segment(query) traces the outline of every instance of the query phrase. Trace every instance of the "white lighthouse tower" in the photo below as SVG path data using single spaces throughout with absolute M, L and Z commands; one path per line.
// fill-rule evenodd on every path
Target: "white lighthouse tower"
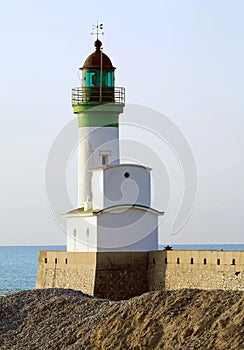
M 78 115 L 79 139 L 78 176 L 78 208 L 63 215 L 67 218 L 67 251 L 74 252 L 144 251 L 158 250 L 158 215 L 164 214 L 151 208 L 151 193 L 150 168 L 141 165 L 129 164 L 120 164 L 119 143 L 119 116 L 123 111 L 125 100 L 125 88 L 115 86 L 114 68 L 110 59 L 101 49 L 102 44 L 98 37 L 94 44 L 95 50 L 85 61 L 82 67 L 82 82 L 80 87 L 72 89 L 72 104 L 74 113 Z
M 109 164 L 119 164 L 119 137 L 118 120 L 119 116 L 123 111 L 125 96 L 125 88 L 114 88 L 114 68 L 108 56 L 101 51 L 102 42 L 97 39 L 94 44 L 96 50 L 85 61 L 81 69 L 82 73 L 82 86 L 78 88 L 73 89 L 72 102 L 74 113 L 78 114 L 79 138 L 79 160 L 78 167 L 79 171 L 78 206 L 87 206 L 91 208 L 92 199 L 91 182 L 92 175 L 89 171 L 90 169 L 108 165 Z

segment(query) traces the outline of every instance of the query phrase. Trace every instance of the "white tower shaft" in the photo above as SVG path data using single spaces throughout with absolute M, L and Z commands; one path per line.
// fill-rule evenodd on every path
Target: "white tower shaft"
M 103 167 L 107 165 L 117 165 L 120 163 L 119 144 L 119 135 L 118 120 L 119 114 L 123 112 L 123 104 L 104 104 L 90 109 L 78 115 L 79 125 L 79 141 L 78 164 L 78 207 L 83 207 L 88 210 L 92 208 L 93 197 L 91 187 L 92 174 L 91 169 Z

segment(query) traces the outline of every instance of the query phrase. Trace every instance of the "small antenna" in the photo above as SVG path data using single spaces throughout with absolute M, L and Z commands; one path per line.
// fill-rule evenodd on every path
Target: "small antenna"
M 98 40 L 98 36 L 101 35 L 105 35 L 103 34 L 105 33 L 100 31 L 103 30 L 103 25 L 101 22 L 100 25 L 97 19 L 97 23 L 96 25 L 92 25 L 92 30 L 91 35 L 95 35 L 97 36 L 97 40 Z

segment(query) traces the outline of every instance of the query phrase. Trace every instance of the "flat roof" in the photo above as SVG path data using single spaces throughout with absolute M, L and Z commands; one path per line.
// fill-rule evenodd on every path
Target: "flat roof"
M 121 164 L 117 164 L 113 165 L 111 164 L 99 167 L 97 167 L 89 169 L 89 171 L 97 171 L 106 169 L 111 168 L 127 166 L 131 166 L 136 167 L 147 169 L 149 171 L 153 170 L 152 169 L 152 168 L 142 165 L 130 163 L 123 163 Z

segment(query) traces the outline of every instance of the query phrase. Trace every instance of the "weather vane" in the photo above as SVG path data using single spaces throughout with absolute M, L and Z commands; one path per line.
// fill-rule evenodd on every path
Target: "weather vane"
M 103 34 L 105 33 L 100 31 L 103 30 L 103 25 L 101 22 L 99 25 L 98 20 L 96 25 L 92 25 L 92 30 L 91 35 L 97 35 L 97 40 L 99 35 L 105 35 Z

